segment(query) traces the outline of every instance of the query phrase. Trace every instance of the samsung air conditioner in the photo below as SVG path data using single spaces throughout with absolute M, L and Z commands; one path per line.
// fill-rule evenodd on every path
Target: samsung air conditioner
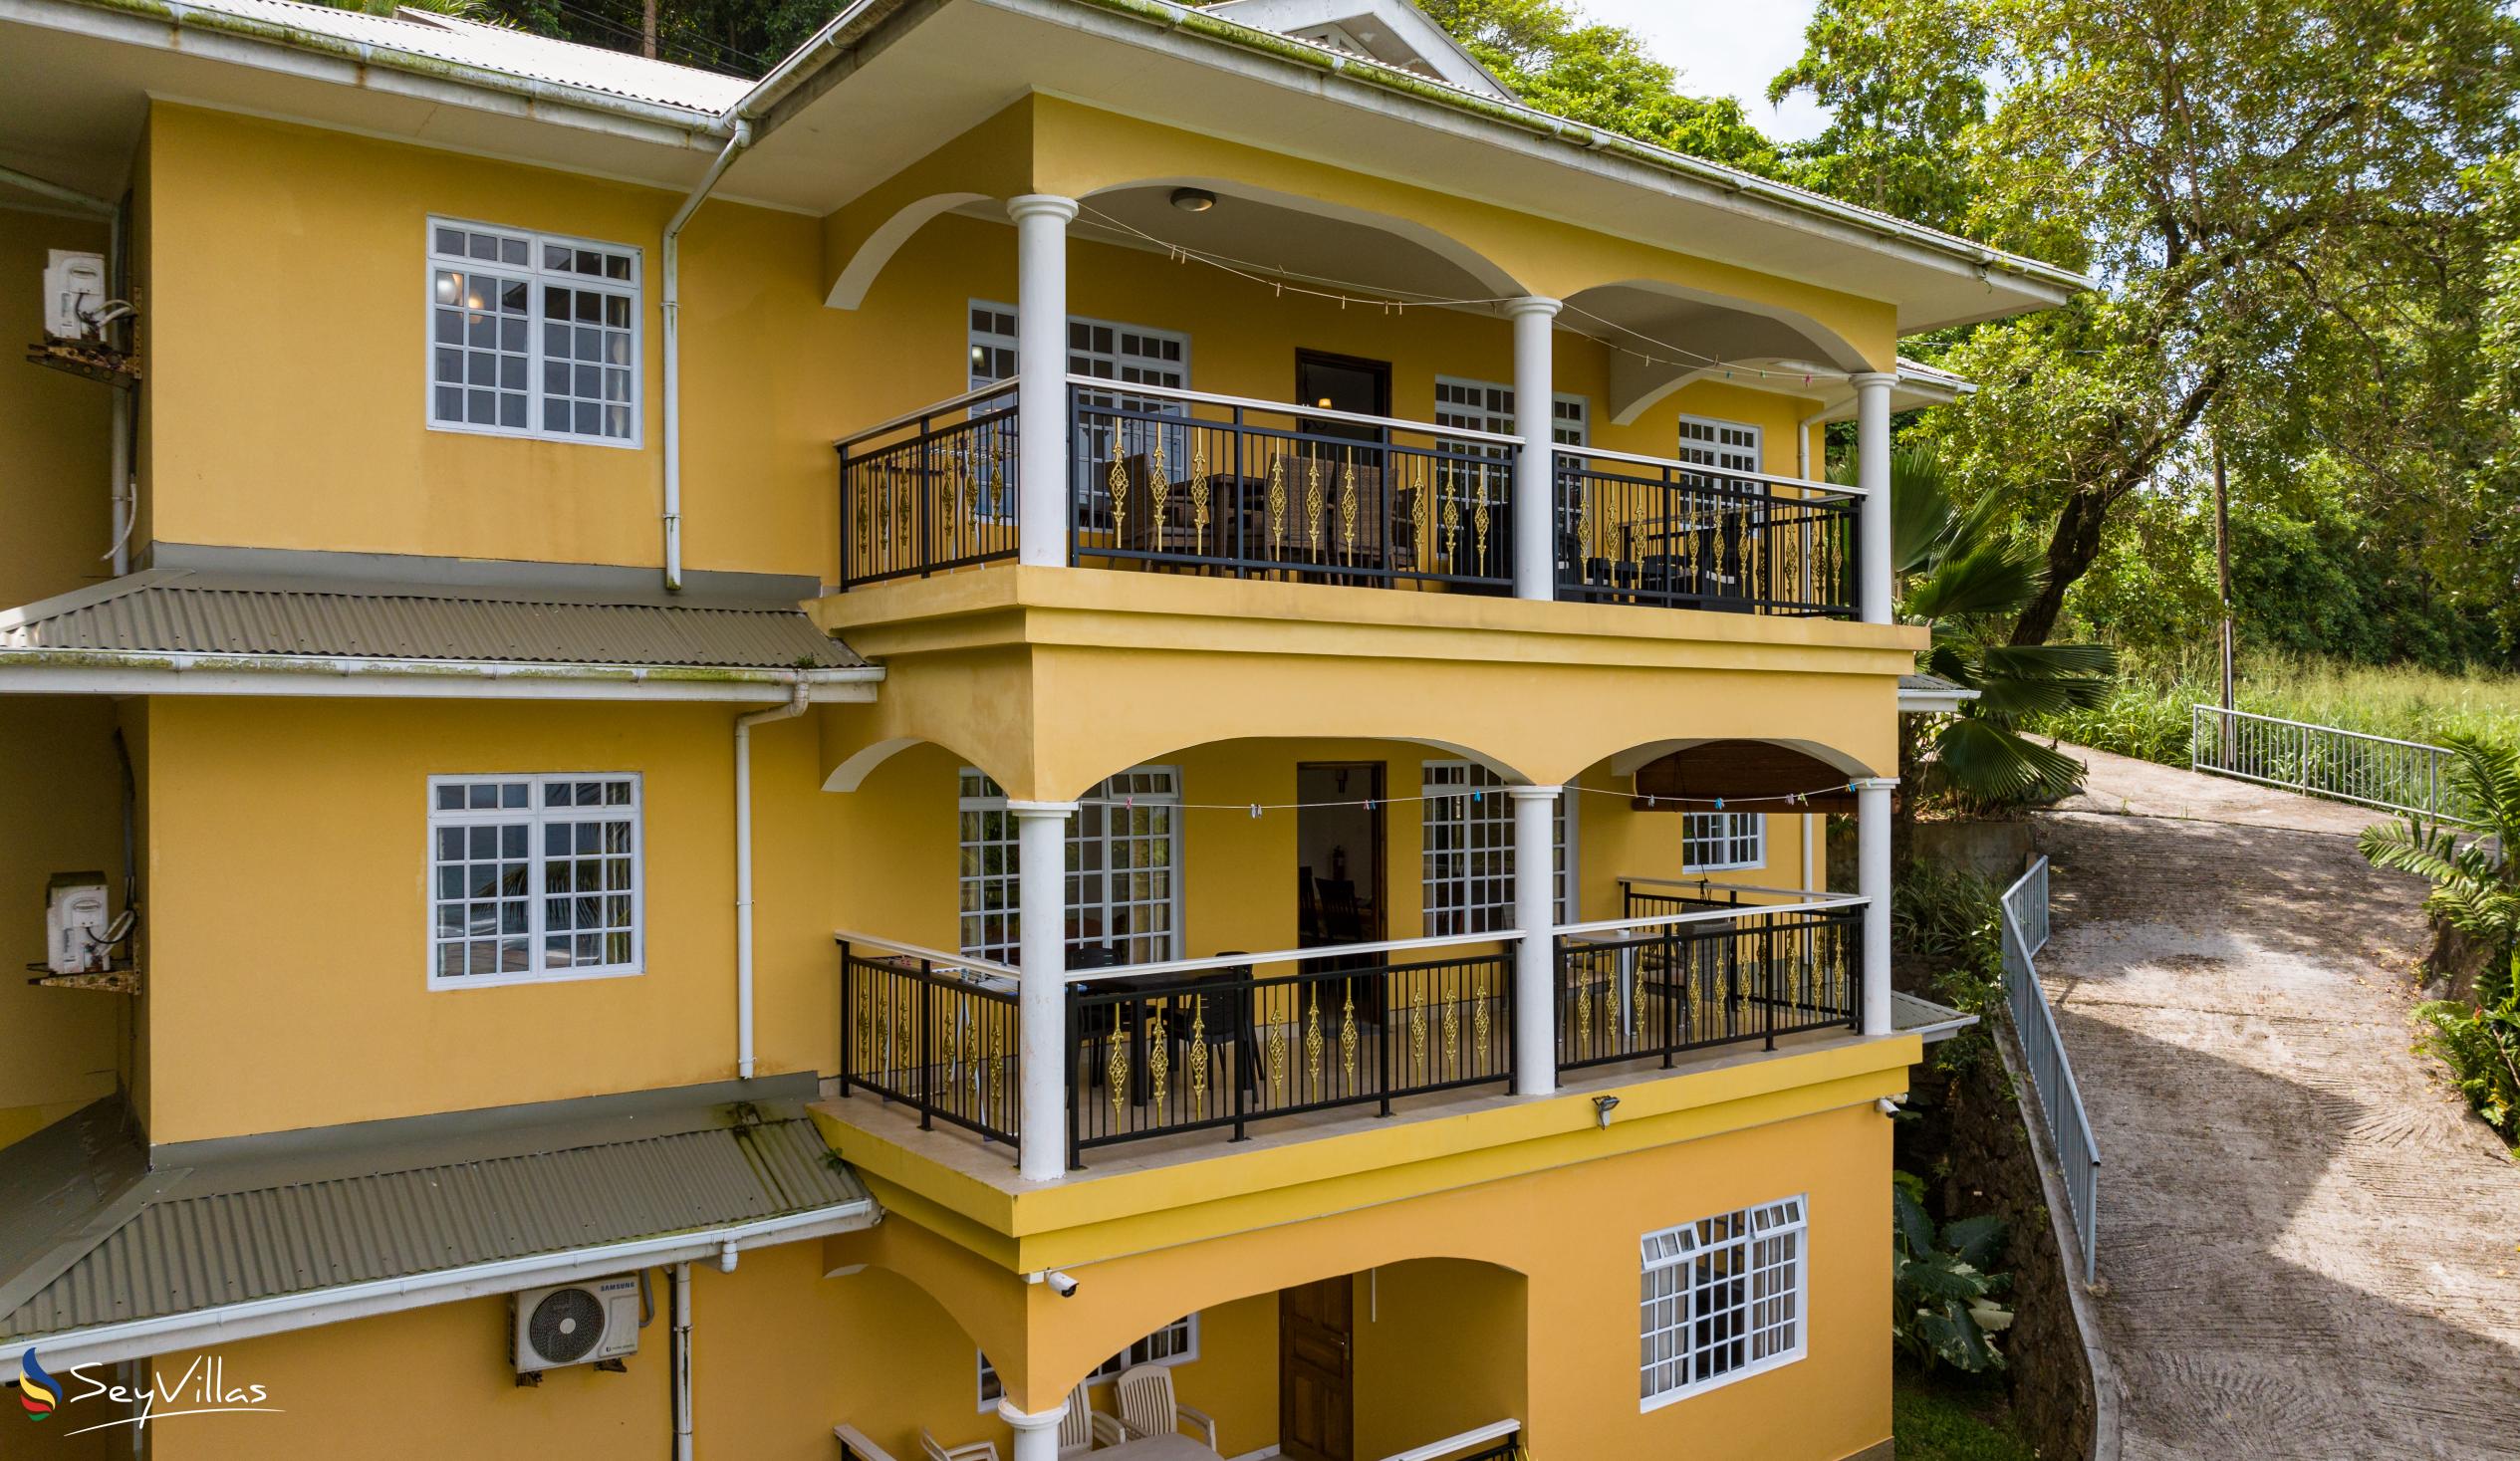
M 637 1349 L 641 1305 L 636 1277 L 620 1277 L 521 1292 L 512 1297 L 513 1358 L 518 1373 L 531 1373 L 578 1364 L 618 1359 Z

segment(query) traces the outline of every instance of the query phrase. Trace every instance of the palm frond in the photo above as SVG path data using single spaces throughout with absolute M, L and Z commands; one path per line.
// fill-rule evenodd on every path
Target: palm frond
M 2115 676 L 2120 661 L 2115 647 L 2096 643 L 2052 643 L 2031 645 L 1992 644 L 1983 653 L 1991 673 L 2028 678 L 2064 678 L 2090 676 Z
M 2083 768 L 2071 758 L 2010 731 L 1987 718 L 1970 716 L 1948 719 L 1935 735 L 1935 774 L 1952 789 L 1980 801 L 2023 801 L 2064 794 L 2081 784 Z
M 2046 581 L 2044 564 L 2035 547 L 2018 541 L 1981 544 L 1940 560 L 1929 574 L 1910 589 L 1903 610 L 1906 617 L 1929 620 L 2013 613 L 2032 600 Z

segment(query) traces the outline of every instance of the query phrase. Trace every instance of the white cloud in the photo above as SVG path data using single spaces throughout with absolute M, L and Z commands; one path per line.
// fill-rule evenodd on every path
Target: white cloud
M 1815 10 L 1814 0 L 1574 0 L 1584 16 L 1637 32 L 1652 55 L 1681 71 L 1681 90 L 1694 95 L 1729 95 L 1739 100 L 1752 122 L 1779 140 L 1803 140 L 1815 135 L 1829 122 L 1828 113 L 1804 93 L 1788 98 L 1782 107 L 1770 107 L 1765 94 L 1769 81 L 1803 55 L 1805 30 Z

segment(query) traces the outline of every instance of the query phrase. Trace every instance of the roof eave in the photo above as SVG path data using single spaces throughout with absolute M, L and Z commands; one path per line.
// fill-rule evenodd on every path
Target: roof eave
M 616 665 L 310 656 L 124 652 L 84 650 L 0 649 L 0 694 L 237 695 L 354 698 L 424 698 L 780 703 L 792 698 L 801 679 L 812 703 L 869 702 L 885 674 L 880 666 L 780 669 L 669 665 Z

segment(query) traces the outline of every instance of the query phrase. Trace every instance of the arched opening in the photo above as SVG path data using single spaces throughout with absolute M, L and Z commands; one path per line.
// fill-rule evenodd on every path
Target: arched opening
M 1611 393 L 1603 416 L 1613 424 L 1628 425 L 1688 383 L 1716 379 L 1807 398 L 1812 411 L 1847 391 L 1842 375 L 1875 367 L 1844 335 L 1801 311 L 1716 295 L 1655 279 L 1609 283 L 1584 290 L 1569 299 L 1568 325 L 1612 346 Z

